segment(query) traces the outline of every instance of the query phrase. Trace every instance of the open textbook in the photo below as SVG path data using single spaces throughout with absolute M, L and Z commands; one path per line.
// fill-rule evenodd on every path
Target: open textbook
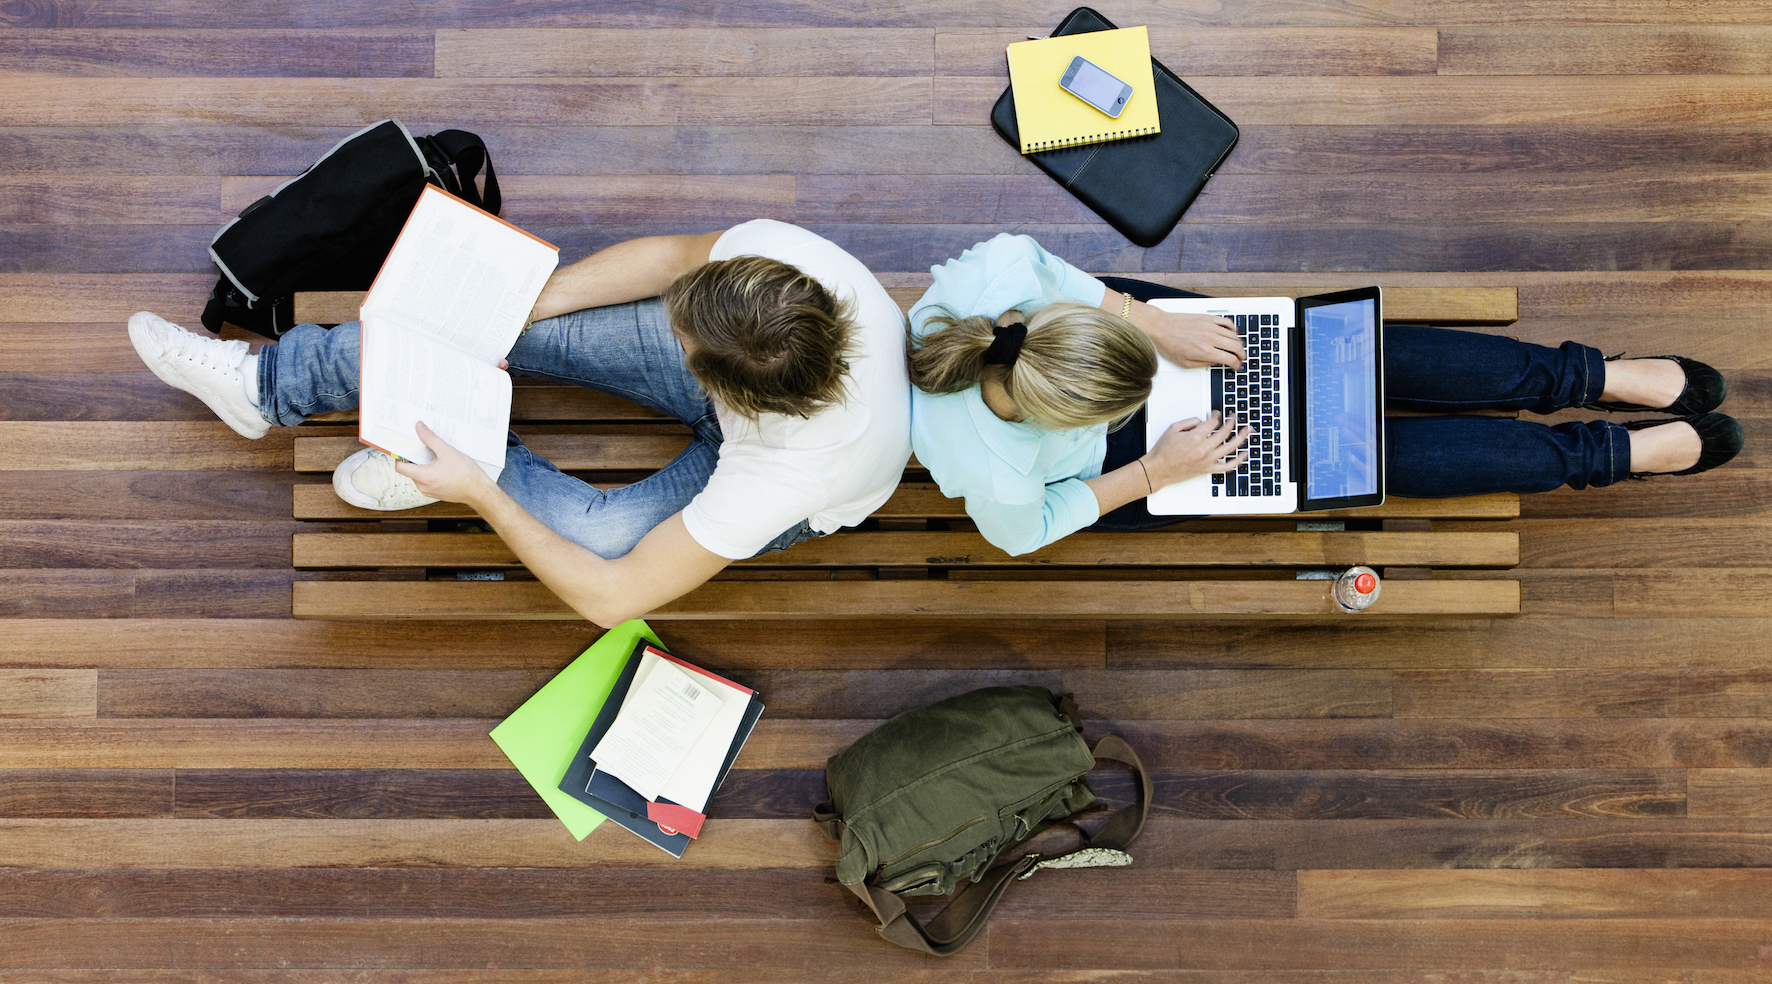
M 473 459 L 495 480 L 502 471 L 513 389 L 509 375 L 496 367 L 527 324 L 532 307 L 558 262 L 559 249 L 434 186 L 426 186 L 361 307 L 360 441 L 397 456 L 424 464 L 435 457 L 415 434 L 418 421 Z

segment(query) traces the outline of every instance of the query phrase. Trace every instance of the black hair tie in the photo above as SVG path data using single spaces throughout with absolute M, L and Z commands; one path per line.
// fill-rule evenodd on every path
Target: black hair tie
M 1027 325 L 1023 322 L 1017 322 L 1008 325 L 996 326 L 994 330 L 994 339 L 982 358 L 984 365 L 1000 365 L 1008 368 L 1013 367 L 1018 358 L 1027 334 Z

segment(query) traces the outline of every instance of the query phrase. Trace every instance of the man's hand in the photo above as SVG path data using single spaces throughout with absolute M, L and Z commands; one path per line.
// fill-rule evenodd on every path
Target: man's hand
M 419 464 L 402 460 L 395 462 L 396 471 L 412 480 L 422 493 L 433 498 L 473 505 L 484 500 L 485 494 L 498 488 L 475 461 L 446 442 L 420 421 L 416 426 L 417 436 L 437 457 L 429 464 Z
M 1240 368 L 1247 354 L 1229 318 L 1206 315 L 1166 312 L 1144 304 L 1144 310 L 1133 322 L 1152 339 L 1161 355 L 1170 361 L 1185 368 L 1199 368 L 1216 365 Z

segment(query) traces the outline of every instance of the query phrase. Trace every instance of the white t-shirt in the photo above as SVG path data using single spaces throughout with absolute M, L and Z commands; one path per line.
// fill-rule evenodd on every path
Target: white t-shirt
M 848 359 L 850 368 L 844 401 L 805 418 L 767 413 L 754 422 L 715 402 L 723 436 L 718 463 L 706 486 L 683 511 L 684 524 L 699 545 L 723 557 L 738 559 L 752 556 L 793 525 L 808 519 L 813 529 L 825 534 L 861 521 L 893 495 L 909 457 L 909 386 L 904 354 L 904 318 L 898 306 L 864 265 L 834 244 L 804 229 L 774 220 L 754 220 L 729 229 L 713 246 L 710 261 L 755 254 L 795 266 L 852 306 L 857 327 Z

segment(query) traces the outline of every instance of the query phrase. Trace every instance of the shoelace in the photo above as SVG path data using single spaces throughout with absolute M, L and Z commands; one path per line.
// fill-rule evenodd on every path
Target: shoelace
M 423 504 L 431 500 L 420 492 L 411 480 L 398 473 L 394 466 L 393 459 L 384 453 L 372 453 L 351 477 L 352 485 L 384 506 L 396 506 L 403 502 Z M 359 484 L 358 478 L 364 478 L 365 482 Z
M 171 344 L 167 346 L 168 354 L 223 371 L 236 371 L 250 347 L 245 341 L 237 340 L 224 342 L 203 338 L 192 333 L 173 328 Z M 225 354 L 230 360 L 225 362 L 213 357 Z

